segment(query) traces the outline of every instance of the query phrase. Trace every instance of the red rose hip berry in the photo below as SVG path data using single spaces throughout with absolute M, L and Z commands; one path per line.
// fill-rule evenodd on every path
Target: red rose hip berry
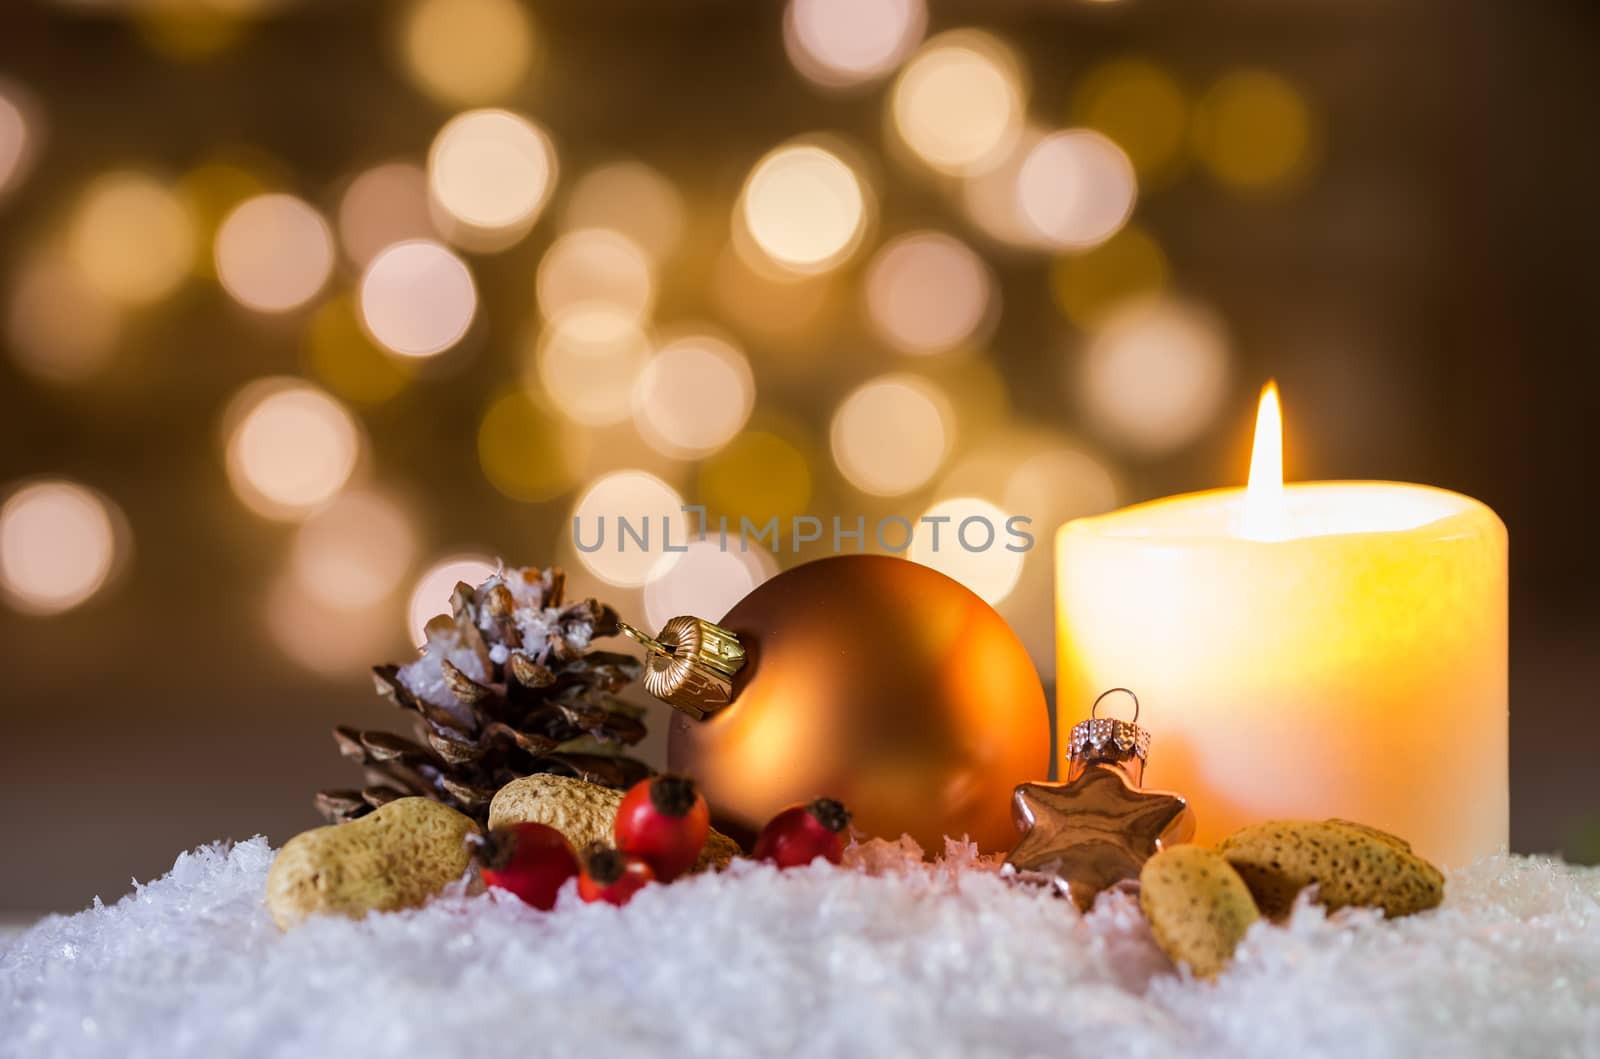
M 756 839 L 753 853 L 754 859 L 771 861 L 781 868 L 804 865 L 820 857 L 834 864 L 840 863 L 845 844 L 850 815 L 840 802 L 822 797 L 806 805 L 794 805 L 780 812 L 767 823 Z
M 602 901 L 619 906 L 625 905 L 637 891 L 655 880 L 655 874 L 647 862 L 637 856 L 604 846 L 593 846 L 585 851 L 583 867 L 578 884 L 578 893 L 583 900 L 590 903 Z
M 486 885 L 511 892 L 527 903 L 541 910 L 553 909 L 561 887 L 580 872 L 578 860 L 563 833 L 545 825 L 527 822 L 494 829 L 488 834 L 478 852 L 481 875 Z
M 669 882 L 688 870 L 697 860 L 709 834 L 709 811 L 705 800 L 688 777 L 670 774 L 644 779 L 629 790 L 620 804 L 614 823 L 616 847 L 647 862 L 660 882 Z

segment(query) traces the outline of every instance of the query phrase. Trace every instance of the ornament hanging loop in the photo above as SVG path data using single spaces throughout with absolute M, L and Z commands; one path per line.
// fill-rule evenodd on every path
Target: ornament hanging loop
M 1140 713 L 1140 703 L 1136 694 L 1130 689 L 1123 687 L 1115 687 L 1102 692 L 1094 701 L 1091 707 L 1091 719 L 1098 719 L 1098 707 L 1106 698 L 1114 694 L 1121 693 L 1126 695 L 1133 701 L 1134 715 L 1128 723 L 1137 724 Z
M 1105 765 L 1119 768 L 1136 784 L 1140 782 L 1150 743 L 1150 733 L 1136 723 L 1140 709 L 1137 695 L 1130 689 L 1118 687 L 1106 690 L 1097 697 L 1091 707 L 1091 717 L 1073 726 L 1068 737 L 1067 778 L 1071 780 L 1092 765 Z M 1098 717 L 1098 710 L 1103 700 L 1116 693 L 1124 693 L 1134 701 L 1134 721 Z
M 729 630 L 700 618 L 685 615 L 670 619 L 655 638 L 626 623 L 618 623 L 622 632 L 642 645 L 646 651 L 646 661 L 642 684 L 646 691 L 696 720 L 701 720 L 732 702 L 733 676 L 745 665 L 746 653 L 737 636 Z
M 628 623 L 619 621 L 618 625 L 623 633 L 640 644 L 649 654 L 658 655 L 673 656 L 676 652 L 675 647 L 662 642 Z

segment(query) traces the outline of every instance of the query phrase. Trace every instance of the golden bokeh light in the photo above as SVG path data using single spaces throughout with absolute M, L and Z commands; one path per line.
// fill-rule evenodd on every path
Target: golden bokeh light
M 123 311 L 88 285 L 81 272 L 57 253 L 47 251 L 27 260 L 17 275 L 7 307 L 5 334 L 10 355 L 20 368 L 42 381 L 60 384 L 78 383 L 100 373 L 111 359 L 123 330 Z
M 1010 148 L 992 167 L 962 179 L 959 189 L 961 205 L 969 221 L 991 240 L 1007 248 L 1025 250 L 1047 250 L 1053 248 L 1023 213 L 1018 190 L 1021 168 L 1031 152 L 1047 135 L 1040 129 L 1025 127 Z
M 271 378 L 252 383 L 235 396 L 224 415 L 225 463 L 230 483 L 239 499 L 260 516 L 281 520 L 301 519 L 333 498 L 343 488 L 355 470 L 363 448 L 360 427 L 340 403 L 320 389 L 291 378 Z
M 586 424 L 562 412 L 549 395 L 534 383 L 528 386 L 528 392 L 540 406 L 558 416 L 562 431 L 563 452 L 573 468 L 575 483 L 585 484 L 596 476 L 617 469 L 643 470 L 656 475 L 676 487 L 681 487 L 687 483 L 688 467 L 684 461 L 663 455 L 649 444 L 640 434 L 631 416 L 606 424 Z
M 828 313 L 830 290 L 826 276 L 807 276 L 770 269 L 752 268 L 746 257 L 729 244 L 717 257 L 712 267 L 711 296 L 719 313 L 746 333 L 756 335 L 772 343 L 792 343 L 803 339 L 820 325 Z
M 837 266 L 852 254 L 865 236 L 868 204 L 861 178 L 839 155 L 819 145 L 801 142 L 779 147 L 760 160 L 747 178 L 739 202 L 736 221 L 764 255 L 781 267 L 800 273 L 819 273 Z
M 237 43 L 250 28 L 249 8 L 263 5 L 230 4 L 225 0 L 146 0 L 126 6 L 130 11 L 135 28 L 148 46 L 162 55 L 183 61 L 197 61 L 216 55 Z
M 302 349 L 304 368 L 309 375 L 339 398 L 360 405 L 378 405 L 398 394 L 416 374 L 416 361 L 412 358 L 395 357 L 378 347 L 363 328 L 352 295 L 341 294 L 328 300 L 316 310 L 304 337 Z
M 994 280 L 986 263 L 963 242 L 941 232 L 926 231 L 904 235 L 883 246 L 868 265 L 865 287 L 867 315 L 878 335 L 895 351 L 914 354 L 940 353 L 973 341 L 993 318 Z
M 1222 77 L 1204 94 L 1197 107 L 1195 125 L 1195 149 L 1201 160 L 1218 180 L 1236 190 L 1248 192 L 1269 191 L 1294 184 L 1309 169 L 1315 133 L 1312 110 L 1295 87 L 1283 77 L 1266 71 L 1243 70 Z
M 334 684 L 353 686 L 376 658 L 391 657 L 396 649 L 392 611 L 379 603 L 360 610 L 333 606 L 304 589 L 291 569 L 276 576 L 265 592 L 262 619 L 267 638 L 290 662 Z
M 653 264 L 640 247 L 621 233 L 608 228 L 574 230 L 555 240 L 540 261 L 536 278 L 536 291 L 540 310 L 547 319 L 553 319 L 566 311 L 587 303 L 595 303 L 642 318 L 648 316 L 655 298 L 655 278 Z
M 698 474 L 698 495 L 712 513 L 728 516 L 731 526 L 737 527 L 741 518 L 749 518 L 758 528 L 774 517 L 784 521 L 806 512 L 812 496 L 812 475 L 809 460 L 799 445 L 781 435 L 765 430 L 750 430 L 736 436 L 726 446 L 703 461 Z
M 43 615 L 62 613 L 87 601 L 106 584 L 116 566 L 120 516 L 100 493 L 73 482 L 58 479 L 33 481 L 14 490 L 0 506 L 0 587 L 11 607 L 24 613 Z
M 0 197 L 21 184 L 28 174 L 36 151 L 37 139 L 36 120 L 20 89 L 8 81 L 0 80 Z
M 462 552 L 446 556 L 436 561 L 415 581 L 407 604 L 406 626 L 411 642 L 420 645 L 426 641 L 425 626 L 435 616 L 449 613 L 451 598 L 457 583 L 465 583 L 475 587 L 501 570 L 501 563 L 489 555 L 477 552 Z
M 685 208 L 682 196 L 661 172 L 641 162 L 619 161 L 600 166 L 585 173 L 574 185 L 566 201 L 562 216 L 562 229 L 572 231 L 591 228 L 607 228 L 621 233 L 656 261 L 664 259 L 675 250 L 682 236 L 685 223 Z
M 1077 446 L 1058 433 L 1034 426 L 1018 424 L 1012 416 L 1003 421 L 967 435 L 981 439 L 974 444 L 964 447 L 960 455 L 939 478 L 934 491 L 937 497 L 974 497 L 987 500 L 1007 509 L 1009 514 L 1032 515 L 1031 511 L 1014 506 L 1007 492 L 1008 482 L 1016 468 L 1044 452 Z
M 492 485 L 505 496 L 523 502 L 541 502 L 571 490 L 587 454 L 583 449 L 586 433 L 568 430 L 558 415 L 542 401 L 519 388 L 500 395 L 487 408 L 478 428 L 477 446 L 480 465 Z
M 349 258 L 359 267 L 364 267 L 382 250 L 396 243 L 435 236 L 430 214 L 426 172 L 421 167 L 407 162 L 388 162 L 367 169 L 354 178 L 341 196 L 337 220 L 340 239 Z
M 535 53 L 535 31 L 525 5 L 515 0 L 416 0 L 405 13 L 401 29 L 401 47 L 406 71 L 419 89 L 438 102 L 455 106 L 472 106 L 500 101 L 510 95 L 528 75 Z
M 178 182 L 178 193 L 198 219 L 202 230 L 215 231 L 227 213 L 249 198 L 266 193 L 271 185 L 287 182 L 288 173 L 275 158 L 255 148 L 225 145 L 209 153 L 203 161 L 183 173 Z
M 341 610 L 363 610 L 380 602 L 397 590 L 416 556 L 418 541 L 408 516 L 393 500 L 372 491 L 354 491 L 340 496 L 308 517 L 297 531 L 290 555 L 290 572 L 302 590 L 330 608 Z
M 1156 295 L 1165 288 L 1169 274 L 1167 258 L 1159 243 L 1144 228 L 1130 224 L 1100 245 L 1081 253 L 1062 256 L 1054 262 L 1051 272 L 1051 292 L 1055 304 L 1070 321 L 1081 328 L 1091 328 L 1119 304 L 1138 297 Z
M 332 232 L 320 213 L 303 200 L 289 194 L 273 193 L 247 199 L 225 217 L 217 233 L 214 250 L 215 271 L 223 287 L 239 304 L 263 312 L 286 312 L 302 306 L 318 294 L 331 276 L 335 257 Z
M 889 375 L 868 382 L 849 393 L 834 414 L 829 436 L 835 462 L 847 480 L 864 493 L 886 496 L 902 495 L 925 485 L 938 472 L 953 444 L 952 429 L 953 415 L 943 394 L 924 378 L 912 375 Z
M 1125 151 L 1142 180 L 1161 180 L 1171 176 L 1181 165 L 1187 135 L 1188 107 L 1184 94 L 1173 76 L 1157 64 L 1141 58 L 1121 58 L 1102 64 L 1087 74 L 1073 95 L 1072 114 L 1075 123 L 1103 133 Z
M 977 173 L 1001 160 L 1021 130 L 1027 97 L 1021 65 L 1012 50 L 997 38 L 980 31 L 963 29 L 944 33 L 928 40 L 898 75 L 890 100 L 893 125 L 903 143 L 929 166 L 943 173 L 957 174 Z
M 652 629 L 660 628 L 671 618 L 681 615 L 695 615 L 714 622 L 719 620 L 752 590 L 777 571 L 776 561 L 759 544 L 749 543 L 744 551 L 737 537 L 730 533 L 725 547 L 716 535 L 690 542 L 671 568 L 647 581 L 643 593 L 646 619 Z
M 936 485 L 936 494 L 943 497 L 964 496 L 986 499 L 997 503 L 1001 500 L 1005 480 L 1013 467 L 1032 450 L 1029 440 L 1021 430 L 1004 428 L 986 433 L 980 442 L 953 460 Z
M 1229 348 L 1221 323 L 1212 312 L 1196 305 L 1168 299 L 1141 299 L 1118 308 L 1089 339 L 1078 367 L 1077 387 L 1089 419 L 1106 438 L 1141 456 L 1158 456 L 1194 440 L 1214 421 L 1226 395 L 1230 366 Z
M 204 161 L 183 173 L 176 186 L 176 192 L 187 207 L 195 228 L 197 246 L 212 247 L 212 253 L 199 252 L 193 257 L 192 272 L 196 277 L 218 280 L 215 258 L 215 240 L 226 217 L 247 200 L 266 194 L 272 186 L 280 186 L 290 179 L 270 157 L 249 149 L 224 148 L 214 152 Z
M 470 271 L 463 260 L 442 245 L 430 240 L 414 240 L 390 246 L 371 261 L 361 280 L 359 294 L 361 317 L 368 334 L 388 351 L 404 357 L 430 357 L 452 348 L 467 334 L 477 310 L 477 290 Z
M 579 423 L 597 426 L 620 422 L 631 416 L 634 385 L 651 353 L 651 341 L 633 314 L 601 304 L 591 303 L 579 306 L 548 322 L 534 352 L 536 379 L 561 413 Z
M 786 52 L 799 74 L 824 88 L 841 88 L 866 83 L 884 76 L 898 66 L 922 38 L 927 22 L 926 0 L 789 0 L 785 13 L 783 37 Z
M 581 563 L 595 576 L 607 584 L 623 587 L 641 587 L 654 578 L 666 576 L 680 559 L 689 540 L 690 520 L 682 510 L 685 502 L 677 491 L 657 476 L 638 470 L 623 470 L 606 474 L 591 484 L 575 505 L 569 525 L 577 535 L 573 542 Z
M 1114 509 L 1121 505 L 1122 488 L 1115 473 L 1102 460 L 1077 445 L 1058 444 L 1033 453 L 1013 465 L 1003 479 L 1003 503 L 1009 513 L 1029 516 L 1033 520 L 1030 530 L 1048 554 L 1048 543 L 1057 527 L 1072 519 L 1100 514 Z
M 196 236 L 194 222 L 184 203 L 167 186 L 146 174 L 130 171 L 114 171 L 91 182 L 72 217 L 68 237 L 69 254 L 91 287 L 111 300 L 130 305 L 147 305 L 172 293 L 186 278 L 193 260 Z
M 916 520 L 908 558 L 938 571 L 962 584 L 989 603 L 995 604 L 1006 598 L 1016 586 L 1023 567 L 1024 552 L 1009 550 L 1007 544 L 1020 548 L 1020 542 L 1007 531 L 1008 513 L 989 501 L 975 497 L 955 497 L 936 502 Z
M 659 452 L 679 459 L 703 457 L 724 445 L 743 428 L 755 403 L 754 377 L 744 353 L 724 339 L 706 334 L 689 334 L 665 343 L 641 370 L 634 392 L 634 421 L 644 439 Z
M 449 121 L 435 137 L 427 159 L 431 200 L 452 225 L 446 235 L 454 242 L 469 249 L 485 251 L 503 249 L 520 239 L 537 219 L 557 183 L 557 158 L 548 133 L 524 116 L 499 108 L 464 112 Z
M 1138 192 L 1135 171 L 1126 154 L 1113 141 L 1093 130 L 1074 129 L 1048 135 L 1030 150 L 1018 173 L 1017 193 L 1022 213 L 1045 240 L 1063 248 L 1082 249 L 1100 244 L 1120 230 L 1133 211 Z

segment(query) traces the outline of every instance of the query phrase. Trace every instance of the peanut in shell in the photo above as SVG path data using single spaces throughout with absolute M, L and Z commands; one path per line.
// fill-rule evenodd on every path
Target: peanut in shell
M 488 825 L 491 830 L 516 823 L 533 822 L 544 824 L 562 832 L 575 849 L 582 849 L 593 843 L 609 846 L 614 843 L 614 821 L 625 792 L 601 786 L 578 779 L 552 774 L 535 774 L 512 781 L 500 789 L 491 801 Z M 743 851 L 732 839 L 712 828 L 692 872 L 724 868 Z
M 481 833 L 474 820 L 430 798 L 408 797 L 394 800 L 352 822 L 319 827 L 293 837 L 279 851 L 268 873 L 266 904 L 276 924 L 286 931 L 315 914 L 330 914 L 362 919 L 369 912 L 418 907 L 465 874 L 472 860 L 467 837 Z

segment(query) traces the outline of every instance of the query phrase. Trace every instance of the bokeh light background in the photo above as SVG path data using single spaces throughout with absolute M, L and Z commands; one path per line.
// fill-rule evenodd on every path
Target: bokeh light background
M 269 0 L 63 0 L 0 13 L 0 624 L 6 647 L 4 782 L 19 846 L 2 871 L 5 915 L 73 907 L 163 869 L 177 850 L 220 835 L 285 837 L 310 823 L 309 792 L 350 778 L 325 734 L 332 723 L 396 723 L 370 693 L 366 666 L 404 657 L 453 584 L 508 561 L 567 566 L 573 587 L 649 624 L 688 610 L 715 617 L 768 575 L 831 550 L 830 534 L 796 550 L 725 552 L 706 541 L 675 557 L 574 549 L 570 519 L 704 505 L 712 519 L 819 517 L 1032 516 L 1032 553 L 933 551 L 923 529 L 901 545 L 994 601 L 1052 676 L 1050 531 L 1063 520 L 1152 496 L 1243 481 L 1255 392 L 1273 374 L 1285 393 L 1291 477 L 1385 477 L 1436 483 L 1484 498 L 1507 517 L 1515 551 L 1513 734 L 1516 846 L 1600 858 L 1600 789 L 1593 783 L 1600 572 L 1584 521 L 1596 395 L 1593 236 L 1594 11 L 1576 3 L 1421 5 L 1243 0 L 837 0 L 541 3 L 530 0 L 398 0 L 330 5 Z

